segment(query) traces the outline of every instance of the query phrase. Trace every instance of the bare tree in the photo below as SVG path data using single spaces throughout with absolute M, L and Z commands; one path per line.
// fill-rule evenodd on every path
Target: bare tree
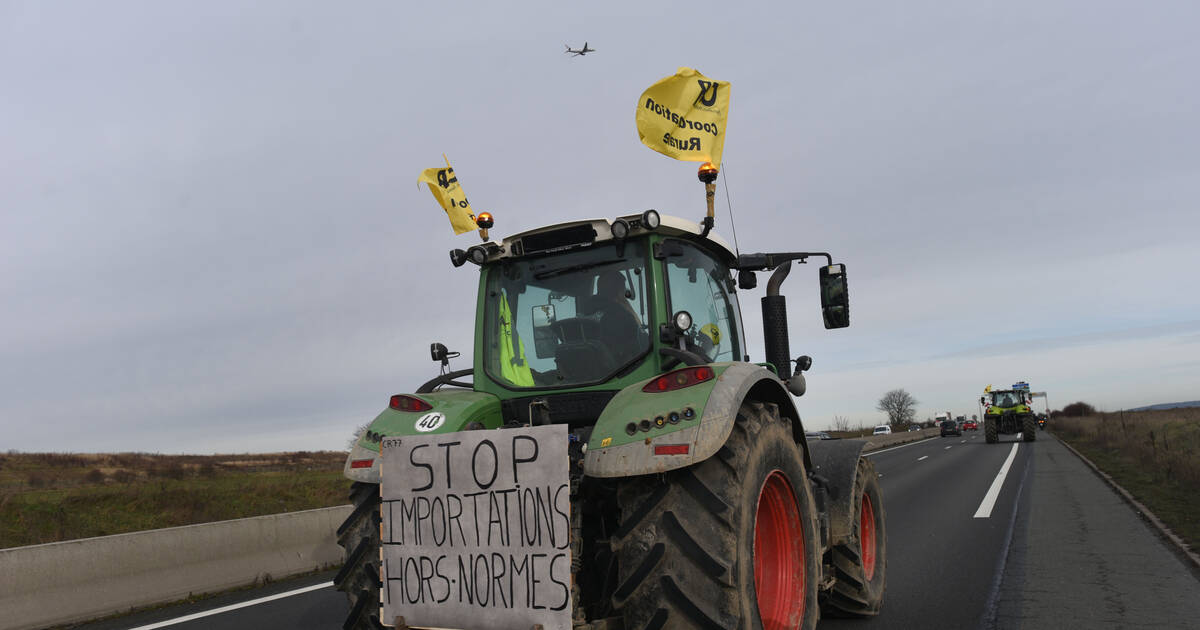
M 840 432 L 848 432 L 850 429 L 850 423 L 848 418 L 844 416 L 835 415 L 833 421 L 833 430 Z
M 918 401 L 903 388 L 892 390 L 884 394 L 877 404 L 877 410 L 884 412 L 888 415 L 890 424 L 899 428 L 913 421 L 915 417 L 915 411 Z

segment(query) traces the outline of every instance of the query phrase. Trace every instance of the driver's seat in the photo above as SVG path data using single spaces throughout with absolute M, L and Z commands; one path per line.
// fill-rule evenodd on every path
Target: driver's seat
M 641 337 L 640 333 L 641 324 L 636 313 L 626 297 L 626 280 L 620 272 L 611 270 L 601 273 L 597 279 L 597 294 L 580 299 L 580 312 L 589 315 L 599 315 L 600 339 L 612 350 L 612 354 L 617 362 L 624 363 L 638 353 Z

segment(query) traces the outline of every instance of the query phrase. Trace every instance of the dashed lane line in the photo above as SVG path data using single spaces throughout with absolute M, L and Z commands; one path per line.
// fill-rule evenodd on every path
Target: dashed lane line
M 1004 482 L 1014 460 L 1018 450 L 1019 443 L 1014 442 L 1011 450 L 1007 458 L 1001 467 L 997 475 L 990 486 L 973 518 L 989 518 Z
M 928 458 L 928 455 L 924 456 L 923 456 L 917 459 L 917 461 L 921 461 Z

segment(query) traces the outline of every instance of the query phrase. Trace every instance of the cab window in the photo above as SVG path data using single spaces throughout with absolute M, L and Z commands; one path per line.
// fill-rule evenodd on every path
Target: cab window
M 704 250 L 689 243 L 677 241 L 683 254 L 666 257 L 665 261 L 668 290 L 669 317 L 684 309 L 692 316 L 693 325 L 684 335 L 689 350 L 699 353 L 712 362 L 741 360 L 742 356 L 739 311 L 735 296 L 729 289 L 731 281 L 728 269 Z
M 608 380 L 641 360 L 650 351 L 645 244 L 637 240 L 620 249 L 611 244 L 496 265 L 488 268 L 484 342 L 484 368 L 492 379 L 508 388 L 560 387 L 584 385 Z

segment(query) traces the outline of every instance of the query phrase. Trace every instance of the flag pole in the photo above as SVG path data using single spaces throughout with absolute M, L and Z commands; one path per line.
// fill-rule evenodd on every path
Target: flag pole
M 712 228 L 714 223 L 714 203 L 716 186 L 715 184 L 718 174 L 718 167 L 710 162 L 704 162 L 699 168 L 697 175 L 699 180 L 704 184 L 707 209 L 707 214 L 702 224 L 703 230 L 700 236 L 705 238 Z

